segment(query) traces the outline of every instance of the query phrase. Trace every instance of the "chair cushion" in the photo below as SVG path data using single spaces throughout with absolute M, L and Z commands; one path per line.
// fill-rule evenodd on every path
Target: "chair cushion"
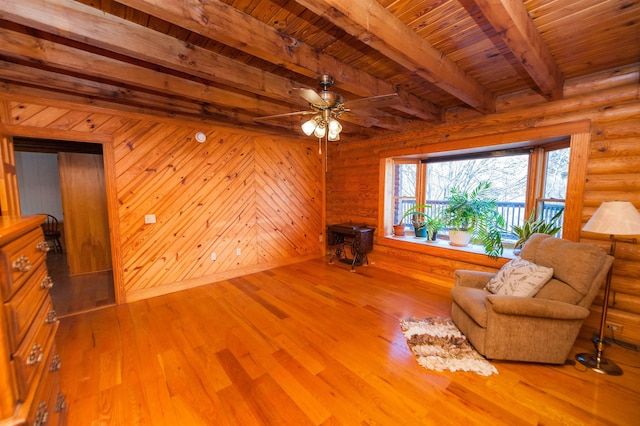
M 522 257 L 539 265 L 553 268 L 553 277 L 567 284 L 583 297 L 589 290 L 598 271 L 602 269 L 606 260 L 606 252 L 599 247 L 594 245 L 574 242 L 557 238 L 536 238 L 532 243 L 532 247 L 527 247 L 531 238 L 523 248 Z
M 510 296 L 529 297 L 533 297 L 551 278 L 554 272 L 553 268 L 542 266 L 517 257 L 504 265 L 498 272 L 487 284 L 485 289 L 491 293 Z
M 567 284 L 553 277 L 548 283 L 544 285 L 534 297 L 540 299 L 547 299 L 573 304 L 578 304 L 583 299 L 584 295 L 578 292 L 573 288 Z

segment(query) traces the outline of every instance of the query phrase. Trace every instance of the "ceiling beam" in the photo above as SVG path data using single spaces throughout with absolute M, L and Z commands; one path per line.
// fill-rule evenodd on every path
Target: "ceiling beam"
M 228 58 L 224 56 L 108 14 L 94 8 L 69 0 L 32 0 L 25 2 L 18 0 L 5 1 L 0 12 L 0 19 L 4 19 L 83 43 L 88 43 L 99 48 L 225 85 L 306 109 L 308 105 L 307 101 L 297 96 L 292 96 L 291 91 L 304 85 Z M 343 115 L 342 120 L 362 125 L 362 118 L 354 114 Z M 374 116 L 382 112 L 374 111 L 362 111 L 361 115 Z M 110 80 L 112 71 L 104 70 L 101 77 Z M 128 65 L 120 60 L 119 64 Z
M 376 0 L 294 0 L 312 11 L 393 60 L 427 81 L 437 86 L 474 108 L 484 113 L 495 113 L 495 95 L 467 74 L 448 58 L 382 6 Z
M 137 87 L 141 87 L 162 94 L 191 99 L 208 104 L 225 106 L 229 108 L 242 109 L 260 115 L 273 112 L 280 113 L 289 112 L 290 109 L 278 103 L 253 95 L 223 90 L 209 85 L 142 67 L 75 48 L 6 29 L 0 28 L 0 39 L 6 42 L 0 44 L 0 54 L 39 65 L 46 65 L 56 69 Z M 117 91 L 113 96 L 121 96 Z
M 197 0 L 184 0 L 180 2 L 161 0 L 119 0 L 120 3 L 225 44 L 262 59 L 314 79 L 323 74 L 330 74 L 336 79 L 336 86 L 363 97 L 376 96 L 397 93 L 396 103 L 390 106 L 411 115 L 427 120 L 442 120 L 442 109 L 437 106 L 343 62 L 330 55 L 325 54 L 295 38 L 285 35 L 274 28 L 218 0 L 211 0 L 204 2 Z
M 10 0 L 4 2 L 0 11 L 0 18 L 103 49 L 160 66 L 175 70 L 252 93 L 289 103 L 294 103 L 306 108 L 307 102 L 296 97 L 290 97 L 288 91 L 300 86 L 289 80 L 233 60 L 213 52 L 108 14 L 89 6 L 71 0 Z
M 170 96 L 144 92 L 124 87 L 86 79 L 57 72 L 32 68 L 28 66 L 0 60 L 0 79 L 11 81 L 54 91 L 86 96 L 95 99 L 102 99 L 116 104 L 133 105 L 151 109 L 157 109 L 176 114 L 193 115 L 201 115 L 218 119 L 225 119 L 232 123 L 246 123 L 253 124 L 254 115 L 248 115 L 240 110 L 231 111 L 227 108 L 220 108 L 208 101 L 195 102 L 182 98 L 174 93 Z
M 523 66 L 539 88 L 543 96 L 551 100 L 556 100 L 562 98 L 564 78 L 559 68 L 527 10 L 523 2 L 519 0 L 474 0 L 484 15 L 511 51 Z
M 105 100 L 89 98 L 85 96 L 60 92 L 14 84 L 0 80 L 0 99 L 6 99 L 18 102 L 42 102 L 46 100 L 48 106 L 62 107 L 71 110 L 77 109 L 81 104 L 84 111 L 92 111 L 100 113 L 120 114 L 129 118 L 148 119 L 150 115 L 160 121 L 169 121 L 173 123 L 177 120 L 186 123 L 198 123 L 255 135 L 271 134 L 275 136 L 286 137 L 280 130 L 259 128 L 230 122 L 202 115 L 185 115 L 163 110 L 145 108 L 140 106 L 119 104 Z M 29 137 L 52 137 L 51 133 L 56 129 L 28 127 Z M 17 135 L 27 136 L 22 131 L 27 127 L 18 125 L 19 126 L 3 126 L 9 129 L 16 127 L 10 132 Z M 85 133 L 81 133 L 85 139 L 92 135 Z

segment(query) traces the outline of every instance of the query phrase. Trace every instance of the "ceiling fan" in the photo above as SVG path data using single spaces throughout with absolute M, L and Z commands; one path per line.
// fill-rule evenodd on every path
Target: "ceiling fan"
M 267 116 L 255 118 L 256 121 L 266 120 L 283 117 L 299 115 L 315 115 L 310 119 L 302 124 L 302 131 L 308 136 L 313 135 L 319 139 L 327 141 L 338 141 L 343 127 L 337 119 L 344 114 L 349 112 L 353 109 L 360 108 L 364 109 L 390 105 L 396 103 L 398 97 L 396 93 L 392 94 L 369 97 L 346 102 L 340 94 L 329 90 L 335 83 L 334 78 L 327 74 L 319 76 L 318 82 L 321 90 L 317 92 L 308 88 L 293 88 L 294 92 L 309 103 L 309 110 Z M 369 117 L 358 117 L 358 124 L 367 127 L 376 124 L 377 119 Z

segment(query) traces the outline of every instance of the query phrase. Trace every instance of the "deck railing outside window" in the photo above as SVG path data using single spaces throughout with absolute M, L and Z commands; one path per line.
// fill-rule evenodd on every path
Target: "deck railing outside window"
M 525 215 L 525 205 L 521 202 L 496 202 L 496 207 L 500 214 L 504 217 L 506 226 L 503 235 L 503 239 L 508 240 L 516 240 L 519 238 L 512 232 L 513 226 L 521 226 L 526 218 Z M 564 208 L 564 202 L 544 202 L 542 205 L 542 217 L 548 219 L 554 216 L 556 213 Z M 447 207 L 447 200 L 427 200 L 424 202 L 432 207 L 426 212 L 430 215 L 438 215 Z M 394 223 L 398 223 L 400 217 L 408 210 L 417 204 L 414 200 L 404 199 L 399 202 Z M 410 216 L 403 219 L 403 223 L 410 228 L 413 229 Z M 560 218 L 558 223 L 562 223 L 562 218 Z

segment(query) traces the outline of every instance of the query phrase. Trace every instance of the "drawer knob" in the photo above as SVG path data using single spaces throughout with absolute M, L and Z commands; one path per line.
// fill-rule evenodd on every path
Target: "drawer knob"
M 30 261 L 26 256 L 22 255 L 19 257 L 13 263 L 13 269 L 20 272 L 25 272 L 29 271 L 32 267 L 32 265 Z
M 51 324 L 55 323 L 58 319 L 57 320 L 57 315 L 55 311 L 56 310 L 51 309 L 47 314 L 45 321 L 46 324 Z
M 53 281 L 51 277 L 49 276 L 45 276 L 40 285 L 42 289 L 46 289 L 47 290 L 52 288 L 53 286 Z
M 25 363 L 29 366 L 37 365 L 38 364 L 42 361 L 43 355 L 43 350 L 42 346 L 36 343 L 33 346 Z
M 57 397 L 57 399 L 55 411 L 57 412 L 61 412 L 66 409 L 66 402 L 64 394 L 60 392 Z
M 43 241 L 38 242 L 36 246 L 37 250 L 41 252 L 47 253 L 50 249 L 50 248 L 48 244 L 45 240 L 41 240 Z
M 46 402 L 44 401 L 39 401 L 37 411 L 33 422 L 34 426 L 42 426 L 46 424 L 48 420 L 48 406 Z
M 54 372 L 60 370 L 61 366 L 61 359 L 59 355 L 60 354 L 57 354 L 53 356 L 52 361 L 50 367 L 50 372 Z

